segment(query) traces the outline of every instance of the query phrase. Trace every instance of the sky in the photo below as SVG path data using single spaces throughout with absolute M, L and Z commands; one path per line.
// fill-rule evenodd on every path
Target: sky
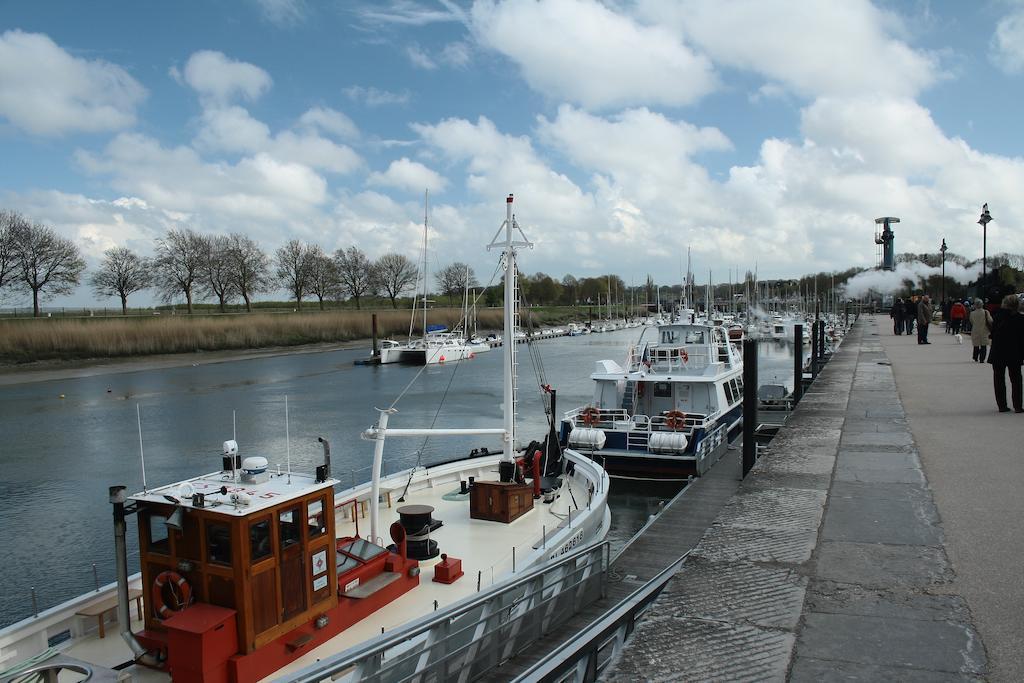
M 698 282 L 749 269 L 766 279 L 876 264 L 875 217 L 897 216 L 896 252 L 935 252 L 944 237 L 953 253 L 981 258 L 981 204 L 989 203 L 988 252 L 1024 252 L 1024 139 L 1019 130 L 1024 93 L 1024 2 L 1017 0 L 628 0 L 379 0 L 375 1 L 207 0 L 200 2 L 46 2 L 6 0 L 0 8 L 0 207 L 19 211 L 75 240 L 93 268 L 109 247 L 126 245 L 146 255 L 169 227 L 188 227 L 208 233 L 246 232 L 271 252 L 290 238 L 316 242 L 329 251 L 355 244 L 373 258 L 392 250 L 418 259 L 426 189 L 430 192 L 430 269 L 465 260 L 486 284 L 497 258 L 485 249 L 504 218 L 506 194 L 514 193 L 517 220 L 535 247 L 520 259 L 525 272 L 583 276 L 613 272 L 639 285 L 649 273 L 660 283 L 679 282 L 689 247 Z M 89 305 L 94 299 L 85 285 L 53 305 Z

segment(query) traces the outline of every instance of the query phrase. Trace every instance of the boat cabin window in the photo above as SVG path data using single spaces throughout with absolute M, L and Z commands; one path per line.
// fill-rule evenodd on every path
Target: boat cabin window
M 299 525 L 300 507 L 295 508 L 284 510 L 279 513 L 279 537 L 281 549 L 284 549 L 301 542 L 301 529 Z
M 326 532 L 326 522 L 323 510 L 323 499 L 319 499 L 314 501 L 309 502 L 307 506 L 307 526 L 308 535 L 310 539 L 319 537 Z
M 724 384 L 724 388 L 726 399 L 727 404 L 731 404 L 735 401 L 734 388 L 734 384 L 735 380 L 730 380 Z
M 270 556 L 272 554 L 271 539 L 271 523 L 269 518 L 251 523 L 249 529 L 251 562 L 255 563 L 260 560 Z
M 207 522 L 206 526 L 207 546 L 207 554 L 208 562 L 217 564 L 232 565 L 231 536 L 229 525 L 213 522 Z
M 182 522 L 183 528 L 181 532 L 174 531 L 174 540 L 176 555 L 183 558 L 196 561 L 201 560 L 201 553 L 200 522 L 191 514 L 185 514 Z
M 170 545 L 168 529 L 165 523 L 166 519 L 164 516 L 152 513 L 148 515 L 149 541 L 149 551 L 161 554 L 170 554 Z
M 672 385 L 668 382 L 654 382 L 652 391 L 655 398 L 672 398 Z
M 661 344 L 676 344 L 680 343 L 681 336 L 679 330 L 671 329 L 666 329 L 661 331 Z
M 687 330 L 684 343 L 689 344 L 705 344 L 705 336 L 703 330 Z

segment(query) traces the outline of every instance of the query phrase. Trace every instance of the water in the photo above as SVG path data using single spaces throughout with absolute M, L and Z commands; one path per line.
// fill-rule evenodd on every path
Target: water
M 101 585 L 114 581 L 111 507 L 107 501 L 107 486 L 124 483 L 131 492 L 143 489 L 135 404 L 141 406 L 147 484 L 155 487 L 221 468 L 221 442 L 233 437 L 232 410 L 235 414 L 240 454 L 265 456 L 273 466 L 286 467 L 284 396 L 288 395 L 292 470 L 310 472 L 323 461 L 318 435 L 331 440 L 333 474 L 345 484 L 367 480 L 373 445 L 358 436 L 377 419 L 376 407 L 387 408 L 421 368 L 395 365 L 369 367 L 352 365 L 368 351 L 349 350 L 265 358 L 0 387 L 0 554 L 4 559 L 0 597 L 0 627 L 31 615 L 30 587 L 35 585 L 40 611 L 94 588 L 93 562 Z M 501 426 L 500 348 L 465 362 L 427 368 L 399 403 L 390 427 Z M 590 402 L 593 361 L 609 357 L 623 363 L 627 347 L 642 330 L 632 329 L 597 335 L 546 340 L 533 346 L 545 371 L 542 380 L 558 390 L 558 412 Z M 610 496 L 613 524 L 609 539 L 621 547 L 676 490 L 614 481 Z M 485 437 L 388 440 L 384 473 L 461 456 L 477 445 L 499 446 Z M 520 435 L 524 441 L 543 436 L 547 428 L 536 370 L 527 347 L 520 344 Z M 784 346 L 761 345 L 763 382 L 782 383 L 792 363 Z M 129 572 L 137 571 L 138 553 L 133 521 L 129 522 Z

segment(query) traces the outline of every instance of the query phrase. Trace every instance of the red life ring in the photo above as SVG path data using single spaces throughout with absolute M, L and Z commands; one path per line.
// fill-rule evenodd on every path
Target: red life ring
M 181 611 L 191 604 L 192 596 L 192 588 L 186 579 L 175 571 L 167 570 L 160 573 L 153 582 L 152 593 L 153 608 L 159 619 L 163 620 Z M 170 594 L 176 603 L 174 609 L 167 605 L 163 589 L 165 585 L 170 587 Z
M 589 406 L 581 412 L 581 421 L 588 426 L 594 426 L 600 423 L 601 419 L 600 410 L 593 406 Z
M 688 363 L 689 358 L 687 350 L 682 347 L 679 351 L 679 355 L 683 363 Z
M 686 418 L 686 414 L 677 410 L 673 410 L 665 413 L 666 426 L 674 431 L 677 431 L 685 428 Z

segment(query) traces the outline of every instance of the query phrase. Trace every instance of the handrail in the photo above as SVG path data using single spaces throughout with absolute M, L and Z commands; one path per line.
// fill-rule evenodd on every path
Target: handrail
M 485 592 L 465 598 L 444 609 L 423 616 L 389 633 L 383 634 L 340 653 L 326 658 L 277 680 L 295 683 L 317 683 L 375 657 L 380 658 L 387 650 L 405 645 L 414 639 L 423 636 L 433 629 L 448 626 L 457 618 L 524 587 L 536 580 L 564 568 L 578 569 L 574 564 L 581 558 L 597 553 L 600 558 L 597 563 L 604 564 L 610 555 L 610 541 L 603 541 L 573 550 L 556 560 L 548 562 L 522 573 L 511 576 Z M 602 574 L 608 569 L 605 565 L 602 569 Z M 483 621 L 487 621 L 491 616 L 486 616 Z
M 576 668 L 581 659 L 596 654 L 595 644 L 602 643 L 613 633 L 626 626 L 626 632 L 622 640 L 630 634 L 637 615 L 656 598 L 686 560 L 691 551 L 689 550 L 657 575 L 620 602 L 605 614 L 592 622 L 569 641 L 513 680 L 517 681 L 545 681 L 562 680 L 561 676 L 571 669 Z M 585 669 L 596 678 L 596 661 L 593 666 Z

